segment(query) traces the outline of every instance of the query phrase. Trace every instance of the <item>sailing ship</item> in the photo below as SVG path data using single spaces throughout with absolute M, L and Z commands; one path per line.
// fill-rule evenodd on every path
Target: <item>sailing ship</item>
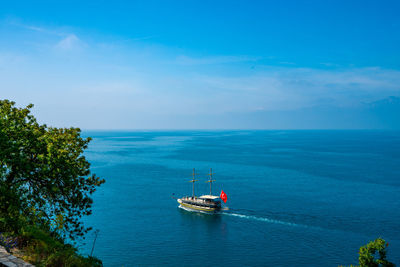
M 189 181 L 193 183 L 192 190 L 192 196 L 187 196 L 177 199 L 177 201 L 180 205 L 179 207 L 191 210 L 192 211 L 197 211 L 210 213 L 214 213 L 222 210 L 226 210 L 229 208 L 221 206 L 221 199 L 225 204 L 227 200 L 227 195 L 221 190 L 220 196 L 212 195 L 212 183 L 216 181 L 212 178 L 213 172 L 212 174 L 212 167 L 210 170 L 208 183 L 210 184 L 210 191 L 209 195 L 195 196 L 195 188 L 194 183 L 199 180 L 195 179 L 196 174 L 194 168 L 192 173 L 193 178 Z

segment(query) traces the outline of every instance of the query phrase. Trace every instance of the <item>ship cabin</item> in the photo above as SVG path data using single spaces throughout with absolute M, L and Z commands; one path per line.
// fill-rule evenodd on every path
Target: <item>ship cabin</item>
M 188 204 L 206 207 L 214 208 L 218 209 L 221 207 L 221 203 L 218 196 L 208 195 L 203 195 L 199 197 L 186 197 L 182 198 L 182 200 L 183 202 Z

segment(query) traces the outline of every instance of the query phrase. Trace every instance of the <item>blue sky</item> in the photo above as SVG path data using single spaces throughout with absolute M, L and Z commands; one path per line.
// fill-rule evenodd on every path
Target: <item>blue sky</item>
M 0 98 L 12 99 L 20 105 L 35 103 L 34 113 L 41 121 L 54 126 L 74 126 L 86 129 L 262 129 L 287 128 L 291 129 L 360 128 L 400 128 L 400 120 L 396 112 L 400 111 L 400 1 L 111 1 L 9 1 L 0 3 Z

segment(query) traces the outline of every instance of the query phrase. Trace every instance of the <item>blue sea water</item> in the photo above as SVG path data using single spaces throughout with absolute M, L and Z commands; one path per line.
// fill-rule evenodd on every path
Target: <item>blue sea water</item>
M 379 236 L 389 242 L 388 258 L 400 265 L 400 132 L 384 131 L 137 131 L 86 131 L 83 135 L 94 137 L 85 155 L 92 164 L 92 171 L 107 181 L 94 195 L 93 214 L 85 219 L 87 225 L 99 230 L 93 254 L 102 259 L 105 266 L 336 266 L 340 264 L 348 265 L 358 263 L 358 248 Z M 210 167 L 215 173 L 214 195 L 222 189 L 227 193 L 230 211 L 219 215 L 211 215 L 185 211 L 178 208 L 178 204 L 170 195 L 182 196 L 191 194 L 191 175 L 193 167 L 199 175 L 195 190 L 199 194 L 208 193 L 209 184 L 205 183 Z M 89 233 L 80 250 L 88 255 L 91 251 L 94 235 Z

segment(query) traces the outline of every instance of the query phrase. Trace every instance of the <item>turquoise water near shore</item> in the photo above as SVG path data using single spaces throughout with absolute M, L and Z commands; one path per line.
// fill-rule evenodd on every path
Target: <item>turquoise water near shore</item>
M 209 266 L 222 264 L 232 266 L 332 266 L 357 263 L 359 247 L 380 236 L 389 242 L 389 259 L 400 265 L 400 132 L 386 131 L 134 131 L 85 131 L 83 135 L 94 137 L 85 155 L 92 164 L 92 171 L 107 181 L 94 195 L 93 214 L 85 219 L 86 224 L 100 230 L 93 254 L 102 259 L 105 266 Z M 171 195 L 181 196 L 191 194 L 190 176 L 194 167 L 199 175 L 196 190 L 199 194 L 208 192 L 207 174 L 212 167 L 215 175 L 214 193 L 218 194 L 222 188 L 227 194 L 230 211 L 219 215 L 212 215 L 190 212 L 180 209 Z M 90 253 L 94 236 L 88 233 L 85 245 L 80 246 L 83 253 Z

